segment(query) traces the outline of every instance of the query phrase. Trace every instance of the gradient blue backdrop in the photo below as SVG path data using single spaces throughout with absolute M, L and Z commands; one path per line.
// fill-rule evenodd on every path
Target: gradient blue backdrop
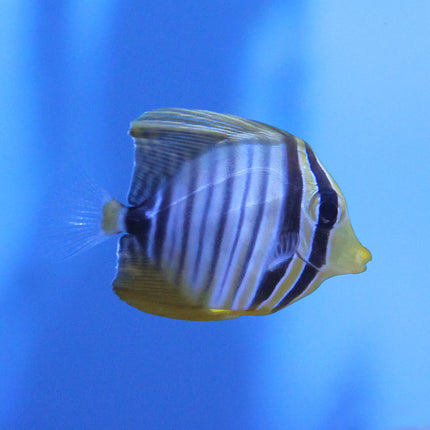
M 317 430 L 425 428 L 430 425 L 430 295 L 428 255 L 429 227 L 430 46 L 429 37 L 430 5 L 429 1 L 259 1 L 255 0 L 171 1 L 106 0 L 102 1 L 0 1 L 0 179 L 1 186 L 0 315 L 0 427 L 6 429 L 292 429 Z M 171 106 L 206 109 L 237 114 L 273 124 L 309 141 L 345 193 L 356 234 L 374 255 L 366 274 L 329 279 L 315 294 L 270 317 L 252 317 L 217 323 L 182 322 L 146 315 L 124 304 L 111 292 L 116 244 L 114 240 L 60 264 L 47 264 L 36 251 L 37 205 L 55 186 L 59 172 L 67 176 L 78 164 L 115 196 L 125 201 L 132 165 L 132 143 L 126 132 L 130 121 L 148 109 Z

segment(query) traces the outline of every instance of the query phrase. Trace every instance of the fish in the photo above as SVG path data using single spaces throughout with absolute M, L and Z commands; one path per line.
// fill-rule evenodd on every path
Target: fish
M 113 198 L 105 198 L 99 210 L 101 220 L 98 227 L 104 237 L 120 235 L 117 250 L 117 269 L 112 288 L 121 300 L 146 313 L 181 320 L 210 321 L 230 319 L 248 315 L 270 315 L 310 294 L 325 280 L 336 275 L 362 273 L 371 259 L 371 253 L 357 239 L 351 225 L 344 196 L 336 183 L 306 141 L 273 126 L 227 114 L 177 108 L 165 108 L 147 112 L 131 123 L 130 134 L 134 140 L 134 168 L 126 206 Z M 78 225 L 85 226 L 85 216 L 80 216 Z

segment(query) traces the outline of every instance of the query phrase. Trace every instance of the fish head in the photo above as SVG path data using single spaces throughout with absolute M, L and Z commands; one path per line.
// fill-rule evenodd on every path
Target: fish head
M 302 212 L 303 225 L 302 230 L 302 239 L 298 251 L 299 256 L 319 270 L 321 275 L 325 278 L 343 274 L 354 274 L 364 272 L 367 264 L 372 258 L 370 251 L 360 243 L 353 230 L 348 213 L 345 198 L 335 183 L 334 187 L 329 190 L 312 190 L 311 197 L 305 202 Z

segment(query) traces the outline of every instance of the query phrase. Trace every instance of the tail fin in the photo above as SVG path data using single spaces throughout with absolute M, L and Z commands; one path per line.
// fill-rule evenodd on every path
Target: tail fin
M 51 260 L 62 260 L 77 254 L 102 242 L 110 236 L 124 231 L 124 218 L 126 207 L 116 200 L 110 197 L 108 193 L 85 174 L 81 172 L 66 180 L 60 180 L 61 185 L 57 183 L 55 192 L 49 192 L 48 201 L 42 210 L 39 225 L 41 226 L 40 241 L 43 253 Z

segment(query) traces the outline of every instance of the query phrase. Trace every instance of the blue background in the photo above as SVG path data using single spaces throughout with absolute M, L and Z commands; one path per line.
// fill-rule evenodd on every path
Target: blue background
M 0 4 L 0 175 L 1 190 L 0 327 L 0 427 L 7 429 L 101 428 L 188 429 L 408 429 L 430 427 L 430 296 L 428 250 L 429 237 L 430 73 L 430 2 L 369 1 L 188 1 L 46 1 L 2 0 Z M 147 110 L 169 106 L 206 109 L 231 113 L 271 123 L 307 140 L 344 191 L 357 237 L 374 253 L 366 274 L 337 277 L 326 282 L 318 291 L 281 312 L 268 317 L 251 317 L 216 323 L 183 322 L 146 315 L 123 303 L 111 291 L 115 262 L 115 239 L 62 263 L 46 264 L 37 250 L 38 205 L 55 187 L 59 171 L 66 176 L 79 164 L 115 197 L 125 202 L 132 165 L 132 144 L 127 132 L 129 122 Z

